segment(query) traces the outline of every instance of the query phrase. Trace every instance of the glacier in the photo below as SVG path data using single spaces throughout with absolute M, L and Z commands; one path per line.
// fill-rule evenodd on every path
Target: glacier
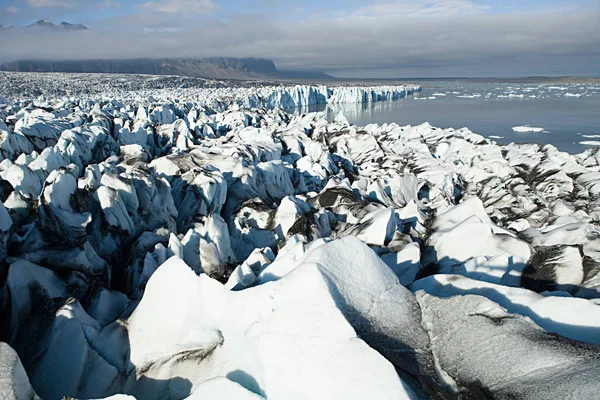
M 101 93 L 85 92 L 85 82 L 74 82 L 69 96 L 47 92 L 26 99 L 7 91 L 0 110 L 0 392 L 9 398 L 152 399 L 306 399 L 409 399 L 506 398 L 537 399 L 593 398 L 599 389 L 600 349 L 600 147 L 572 156 L 550 145 L 512 144 L 501 146 L 465 128 L 459 129 L 391 124 L 354 126 L 341 114 L 329 122 L 323 113 L 290 114 L 285 108 L 318 103 L 392 101 L 418 90 L 418 86 L 362 87 L 290 86 L 243 86 L 127 88 L 137 77 L 111 88 L 100 85 Z M 47 75 L 11 75 L 13 88 L 37 84 L 44 92 Z M 52 74 L 68 83 L 74 77 Z
M 190 102 L 219 111 L 225 111 L 233 104 L 246 108 L 280 108 L 289 109 L 324 104 L 357 103 L 371 103 L 381 101 L 395 101 L 422 90 L 421 85 L 409 84 L 402 85 L 352 86 L 346 85 L 340 86 L 285 84 L 265 81 L 256 83 L 240 81 L 228 81 L 220 83 L 209 79 L 156 76 L 100 74 L 30 74 L 13 72 L 0 74 L 0 87 L 4 87 L 5 95 L 17 100 L 33 98 L 32 93 L 37 94 L 35 101 L 42 106 L 49 101 L 56 105 L 75 99 L 80 102 L 103 100 L 136 101 L 167 101 Z M 56 81 L 68 88 L 61 96 L 56 94 Z M 0 104 L 7 101 L 0 98 Z M 44 109 L 36 111 L 41 113 Z

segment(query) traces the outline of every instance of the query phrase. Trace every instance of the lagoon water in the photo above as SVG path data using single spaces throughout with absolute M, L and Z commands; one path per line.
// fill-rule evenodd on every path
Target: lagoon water
M 361 126 L 371 123 L 381 124 L 395 122 L 401 125 L 416 125 L 427 121 L 434 126 L 459 128 L 466 127 L 501 144 L 507 144 L 511 142 L 524 143 L 552 144 L 560 150 L 574 154 L 579 153 L 600 142 L 600 84 L 544 84 L 490 83 L 463 81 L 440 81 L 423 84 L 423 91 L 398 101 L 390 102 L 314 106 L 309 109 L 296 110 L 295 112 L 324 111 L 331 120 L 341 111 L 351 123 Z M 511 127 L 526 125 L 543 128 L 544 132 L 514 132 Z

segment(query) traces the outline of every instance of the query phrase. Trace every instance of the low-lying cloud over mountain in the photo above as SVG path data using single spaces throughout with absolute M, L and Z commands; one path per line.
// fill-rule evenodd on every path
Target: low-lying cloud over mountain
M 309 78 L 330 79 L 331 77 L 323 73 L 300 71 L 279 71 L 272 60 L 252 58 L 239 58 L 224 57 L 220 58 L 188 59 L 140 59 L 74 60 L 22 60 L 0 64 L 0 70 L 24 72 L 59 72 L 82 73 L 114 73 L 137 74 L 172 75 L 219 79 L 300 79 Z
M 600 62 L 600 4 L 593 0 L 578 0 L 567 3 L 552 0 L 544 3 L 510 1 L 490 3 L 478 0 L 388 1 L 375 0 L 363 6 L 354 1 L 335 1 L 324 6 L 314 0 L 292 5 L 283 0 L 254 0 L 249 3 L 202 0 L 177 0 L 126 2 L 104 1 L 29 0 L 4 3 L 16 8 L 16 12 L 5 12 L 0 17 L 0 24 L 27 24 L 34 18 L 53 17 L 84 22 L 91 30 L 50 32 L 43 35 L 5 30 L 0 35 L 0 62 L 24 59 L 120 59 L 153 58 L 254 57 L 270 58 L 282 69 L 307 69 L 326 72 L 339 76 L 493 76 L 559 74 L 598 74 L 597 66 Z

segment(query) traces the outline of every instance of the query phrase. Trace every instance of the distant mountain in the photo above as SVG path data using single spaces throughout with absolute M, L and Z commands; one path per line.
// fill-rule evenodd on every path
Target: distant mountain
M 214 58 L 155 58 L 121 59 L 57 60 L 49 60 L 29 59 L 10 61 L 6 58 L 0 60 L 0 71 L 29 72 L 99 73 L 170 75 L 213 79 L 254 80 L 259 79 L 282 80 L 297 80 L 328 81 L 336 79 L 324 73 L 316 71 L 278 71 L 273 61 L 267 59 L 259 58 L 212 57 Z M 24 27 L 0 26 L 0 31 L 16 30 L 20 34 L 23 29 L 34 35 L 42 35 L 46 32 L 72 32 L 89 30 L 84 24 L 73 24 L 63 21 L 59 25 L 47 20 L 41 20 Z
M 59 24 L 55 24 L 49 21 L 45 20 L 40 20 L 36 22 L 25 27 L 31 29 L 31 28 L 38 29 L 47 29 L 57 31 L 74 31 L 89 30 L 86 26 L 82 24 L 74 24 L 68 23 L 64 21 Z
M 57 72 L 80 73 L 113 73 L 136 74 L 171 75 L 221 79 L 250 79 L 271 78 L 279 74 L 273 62 L 269 60 L 248 58 L 208 58 L 206 59 L 135 59 L 113 60 L 62 60 L 58 61 L 40 60 L 21 60 L 0 65 L 0 70 L 24 72 Z
M 88 28 L 84 25 L 80 23 L 81 24 L 72 24 L 62 21 L 58 26 L 66 30 L 86 30 L 90 29 Z
M 62 60 L 58 61 L 42 60 L 22 60 L 0 64 L 0 70 L 22 72 L 56 72 L 79 73 L 110 73 L 133 74 L 171 75 L 216 79 L 252 80 L 257 79 L 310 79 L 314 80 L 327 79 L 335 79 L 328 75 L 318 72 L 294 71 L 278 71 L 273 61 L 259 58 L 245 58 L 220 57 L 216 58 L 186 59 L 135 59 L 113 60 Z

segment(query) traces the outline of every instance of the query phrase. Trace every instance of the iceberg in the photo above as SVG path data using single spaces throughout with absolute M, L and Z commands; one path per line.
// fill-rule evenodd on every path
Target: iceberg
M 536 132 L 534 133 L 543 132 L 545 128 L 526 126 L 514 126 L 516 127 L 512 127 L 512 130 L 516 132 L 522 133 L 531 132 Z

